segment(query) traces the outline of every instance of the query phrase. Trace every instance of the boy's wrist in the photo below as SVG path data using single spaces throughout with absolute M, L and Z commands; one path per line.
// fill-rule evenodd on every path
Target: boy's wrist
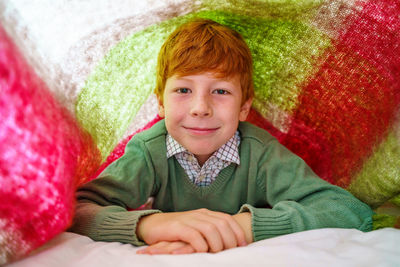
M 138 239 L 139 240 L 144 242 L 147 243 L 145 239 L 146 231 L 147 227 L 146 229 L 148 223 L 152 216 L 153 216 L 159 213 L 155 213 L 147 215 L 141 217 L 138 222 L 136 228 L 136 235 Z
M 239 213 L 232 216 L 242 229 L 245 235 L 246 241 L 248 244 L 253 242 L 253 236 L 251 218 L 251 213 L 249 212 L 241 212 L 243 213 Z
M 142 232 L 140 231 L 142 227 L 142 222 L 145 217 L 146 216 L 144 216 L 140 218 L 137 224 L 136 229 L 136 233 L 137 239 L 144 242 L 142 235 Z

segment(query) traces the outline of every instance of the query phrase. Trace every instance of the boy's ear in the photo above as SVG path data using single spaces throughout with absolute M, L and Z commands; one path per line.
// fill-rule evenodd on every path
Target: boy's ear
M 245 121 L 247 118 L 248 114 L 249 114 L 253 99 L 254 98 L 249 98 L 242 106 L 240 110 L 239 116 L 239 120 L 241 121 Z
M 162 101 L 159 96 L 157 96 L 158 104 L 158 115 L 162 118 L 166 117 L 165 116 L 165 112 L 164 107 Z

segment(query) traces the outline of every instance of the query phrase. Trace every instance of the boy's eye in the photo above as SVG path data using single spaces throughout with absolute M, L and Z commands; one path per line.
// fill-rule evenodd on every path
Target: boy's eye
M 214 90 L 214 93 L 219 94 L 228 94 L 228 91 L 227 91 L 223 89 L 218 89 Z
M 177 93 L 186 94 L 191 92 L 191 90 L 187 88 L 179 88 L 175 91 L 179 92 Z

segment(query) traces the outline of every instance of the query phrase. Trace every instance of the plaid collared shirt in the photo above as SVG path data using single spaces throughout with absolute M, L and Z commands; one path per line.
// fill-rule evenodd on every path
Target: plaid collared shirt
M 167 154 L 167 158 L 174 156 L 183 168 L 192 182 L 196 185 L 201 186 L 208 186 L 215 180 L 221 170 L 233 163 L 240 165 L 240 160 L 238 148 L 240 143 L 239 131 L 236 131 L 235 135 L 231 138 L 222 146 L 210 156 L 210 158 L 201 167 L 199 164 L 195 156 L 187 150 L 172 137 L 168 133 L 166 138 Z

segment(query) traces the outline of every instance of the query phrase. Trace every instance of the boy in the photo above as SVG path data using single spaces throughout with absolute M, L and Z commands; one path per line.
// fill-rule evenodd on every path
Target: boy
M 372 211 L 346 191 L 330 184 L 317 177 L 303 161 L 283 147 L 265 131 L 245 122 L 253 100 L 252 63 L 250 51 L 241 36 L 236 32 L 213 21 L 198 19 L 183 25 L 170 35 L 161 49 L 158 60 L 156 93 L 159 103 L 159 115 L 165 118 L 150 129 L 134 136 L 126 147 L 125 154 L 106 169 L 99 177 L 80 188 L 77 193 L 78 203 L 73 231 L 87 235 L 95 240 L 130 243 L 137 246 L 146 244 L 150 245 L 138 253 L 150 254 L 171 253 L 214 252 L 245 245 L 253 241 L 310 229 L 329 227 L 356 228 L 368 232 L 372 227 Z M 145 203 L 150 196 L 155 198 L 152 210 L 133 210 Z

